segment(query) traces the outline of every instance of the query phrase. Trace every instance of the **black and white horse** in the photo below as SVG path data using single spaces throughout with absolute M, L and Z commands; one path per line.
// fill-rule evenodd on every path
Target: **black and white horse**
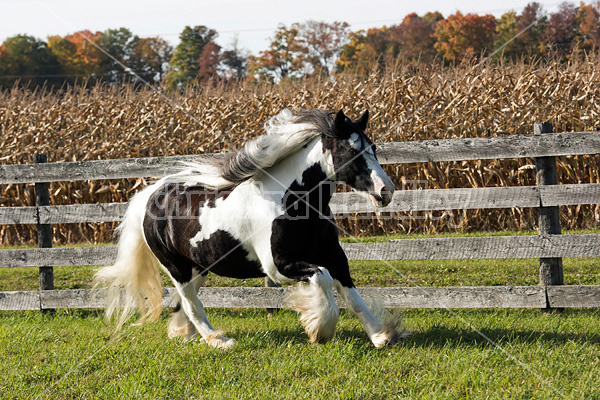
M 267 134 L 245 144 L 243 149 L 210 163 L 189 165 L 185 171 L 165 177 L 132 197 L 120 230 L 116 264 L 101 268 L 96 275 L 97 284 L 108 288 L 106 316 L 116 315 L 120 326 L 138 309 L 144 318 L 156 319 L 161 311 L 162 291 L 159 267 L 163 268 L 173 281 L 178 297 L 178 303 L 168 329 L 169 336 L 193 337 L 197 333 L 208 343 L 217 347 L 230 347 L 235 342 L 212 327 L 197 295 L 209 272 L 232 278 L 268 277 L 276 282 L 301 282 L 288 299 L 290 306 L 301 314 L 301 321 L 312 343 L 332 340 L 339 314 L 332 290 L 334 286 L 350 310 L 362 322 L 370 339 L 377 348 L 398 341 L 397 322 L 379 320 L 368 308 L 353 284 L 347 259 L 339 244 L 337 227 L 328 204 L 335 189 L 336 181 L 343 182 L 369 197 L 376 206 L 384 208 L 390 201 L 395 186 L 377 161 L 375 146 L 364 133 L 368 119 L 367 111 L 354 123 L 340 111 L 333 116 L 322 110 L 284 110 L 265 124 Z

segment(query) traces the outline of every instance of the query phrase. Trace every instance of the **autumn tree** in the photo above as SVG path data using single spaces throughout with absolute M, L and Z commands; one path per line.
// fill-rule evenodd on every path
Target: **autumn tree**
M 493 46 L 496 22 L 495 17 L 489 14 L 481 16 L 474 14 L 464 15 L 458 11 L 457 13 L 438 23 L 435 34 L 436 40 L 435 47 L 445 60 L 450 61 L 459 61 L 465 56 L 477 56 L 488 52 Z
M 349 35 L 349 42 L 343 47 L 338 60 L 336 64 L 338 71 L 347 70 L 353 70 L 359 73 L 366 73 L 371 67 L 382 66 L 394 60 L 397 53 L 397 48 L 391 40 L 391 31 L 385 26 L 381 28 L 371 28 L 366 31 L 351 32 Z
M 294 27 L 288 28 L 284 25 L 279 25 L 268 49 L 260 52 L 258 57 L 250 57 L 250 72 L 257 75 L 261 79 L 279 81 L 288 77 L 294 77 L 302 75 L 302 63 L 298 53 L 298 44 L 296 39 L 298 32 Z
M 366 46 L 366 34 L 364 30 L 354 32 L 350 32 L 348 36 L 348 43 L 344 45 L 336 62 L 336 67 L 338 72 L 355 69 L 356 70 L 366 70 L 368 66 L 368 60 L 363 56 Z
M 4 45 L 0 45 L 0 77 L 4 77 L 9 74 L 8 73 L 8 69 L 7 54 L 6 48 Z M 2 79 L 4 79 L 5 78 L 0 78 L 0 89 L 2 89 Z
M 40 86 L 45 84 L 53 86 L 62 84 L 62 80 L 60 66 L 56 57 L 48 47 L 46 43 L 28 35 L 16 35 L 5 40 L 0 49 L 0 70 L 2 74 L 0 78 L 0 87 L 5 88 L 11 87 L 16 82 L 26 86 Z
M 430 61 L 435 57 L 436 53 L 434 46 L 435 42 L 434 33 L 438 22 L 443 19 L 440 13 L 429 13 L 424 17 L 420 17 L 415 12 L 406 16 L 403 20 L 401 24 L 389 27 L 390 39 L 392 44 L 394 56 L 398 56 L 404 59 L 420 60 L 425 62 Z
M 518 17 L 515 26 L 515 31 L 519 36 L 515 38 L 516 47 L 521 54 L 530 57 L 535 57 L 543 55 L 544 51 L 543 35 L 547 22 L 547 18 L 540 4 L 536 2 L 530 2 L 526 6 Z
M 513 11 L 510 11 L 503 14 L 497 22 L 495 29 L 496 35 L 494 43 L 494 49 L 498 49 L 497 57 L 514 58 L 521 53 L 516 39 L 517 12 Z
M 79 80 L 83 80 L 93 83 L 102 78 L 104 72 L 101 65 L 104 55 L 94 44 L 102 34 L 98 32 L 93 33 L 88 30 L 83 30 L 63 37 L 59 36 L 48 36 L 48 47 L 56 57 L 60 65 L 61 72 L 65 81 L 73 84 Z
M 128 67 L 138 76 L 146 82 L 150 83 L 161 82 L 168 70 L 169 66 L 169 62 L 173 54 L 173 47 L 163 39 L 155 37 L 143 38 L 138 39 L 131 52 L 130 60 Z
M 102 57 L 99 64 L 104 73 L 104 80 L 111 82 L 120 83 L 131 79 L 132 77 L 130 65 L 132 60 L 133 49 L 138 45 L 139 38 L 128 29 L 123 27 L 118 29 L 109 29 L 105 31 L 98 37 L 97 42 L 98 46 L 103 49 L 106 53 L 102 52 Z
M 375 61 L 382 65 L 393 60 L 397 53 L 397 50 L 391 40 L 391 31 L 385 26 L 381 28 L 374 28 L 368 29 L 366 33 L 365 50 L 363 56 L 372 62 Z
M 330 74 L 334 70 L 335 61 L 347 40 L 349 28 L 349 24 L 345 22 L 337 22 L 330 23 L 319 21 L 310 20 L 304 23 L 296 23 L 291 26 L 297 33 L 294 38 L 296 46 L 295 49 L 300 57 L 301 61 L 308 64 L 313 72 L 321 71 L 325 74 Z
M 177 46 L 170 61 L 170 65 L 171 69 L 166 77 L 166 83 L 169 88 L 181 88 L 198 77 L 199 69 L 199 60 L 207 43 L 213 41 L 217 36 L 217 32 L 204 26 L 196 26 L 193 28 L 186 26 L 180 35 L 180 42 Z
M 587 51 L 600 48 L 600 0 L 588 5 L 581 3 L 576 17 L 577 33 L 575 38 L 580 48 Z
M 229 49 L 224 51 L 222 55 L 222 61 L 224 72 L 226 78 L 234 78 L 240 80 L 245 78 L 248 73 L 248 63 L 249 55 L 247 51 L 242 49 L 239 45 L 238 37 L 235 36 L 231 44 Z
M 203 49 L 202 53 L 199 58 L 199 63 L 198 78 L 200 82 L 206 82 L 210 80 L 218 77 L 219 71 L 219 65 L 221 61 L 221 46 L 211 41 L 206 44 Z
M 560 5 L 558 10 L 550 15 L 544 33 L 545 42 L 555 51 L 562 56 L 570 53 L 573 47 L 576 31 L 577 7 L 570 3 L 564 2 L 560 4 Z

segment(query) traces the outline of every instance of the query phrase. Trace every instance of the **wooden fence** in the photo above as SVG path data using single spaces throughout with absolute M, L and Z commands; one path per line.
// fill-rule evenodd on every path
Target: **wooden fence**
M 513 158 L 536 158 L 537 186 L 472 188 L 395 191 L 392 203 L 384 211 L 391 212 L 527 207 L 539 208 L 540 233 L 536 236 L 511 236 L 415 239 L 394 240 L 387 243 L 342 243 L 350 260 L 492 259 L 509 258 L 540 258 L 540 286 L 454 287 L 407 287 L 359 288 L 364 295 L 381 297 L 385 306 L 391 308 L 532 308 L 600 307 L 600 286 L 563 286 L 562 257 L 600 257 L 600 234 L 560 235 L 559 206 L 583 204 L 600 204 L 600 184 L 557 185 L 555 156 L 600 154 L 600 132 L 552 133 L 551 124 L 536 124 L 533 135 L 518 135 L 489 138 L 453 139 L 378 144 L 381 164 Z M 48 181 L 64 181 L 156 177 L 174 172 L 181 161 L 197 160 L 208 156 L 189 156 L 55 163 L 45 163 L 45 157 L 39 156 L 36 164 L 0 166 L 0 184 L 21 183 L 35 183 L 37 205 L 33 207 L 0 207 L 0 224 L 37 224 L 39 248 L 0 250 L 0 267 L 38 267 L 40 272 L 40 291 L 0 292 L 0 310 L 19 310 L 102 307 L 101 296 L 91 289 L 53 290 L 52 266 L 107 265 L 115 260 L 116 246 L 51 248 L 51 224 L 120 221 L 126 208 L 124 203 L 49 206 Z M 283 297 L 288 288 L 264 287 L 209 288 L 201 288 L 201 299 L 207 307 L 274 308 L 283 307 Z M 338 214 L 377 212 L 370 202 L 353 193 L 335 193 L 331 203 L 332 210 Z M 165 295 L 173 289 L 166 288 Z

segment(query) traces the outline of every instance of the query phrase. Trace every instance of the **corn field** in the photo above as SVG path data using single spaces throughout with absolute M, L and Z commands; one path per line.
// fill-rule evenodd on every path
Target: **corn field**
M 438 65 L 399 65 L 383 70 L 375 70 L 368 76 L 342 74 L 333 79 L 318 77 L 278 84 L 233 82 L 189 87 L 182 93 L 158 93 L 150 89 L 128 86 L 67 87 L 60 91 L 32 91 L 20 88 L 0 92 L 0 159 L 3 164 L 33 163 L 36 152 L 47 154 L 49 162 L 78 161 L 118 158 L 196 154 L 234 150 L 246 141 L 262 134 L 264 121 L 286 107 L 341 109 L 355 118 L 367 108 L 371 115 L 369 133 L 375 141 L 403 141 L 532 133 L 534 122 L 552 121 L 555 131 L 600 131 L 600 56 L 593 55 L 567 63 L 551 62 L 534 64 L 468 63 L 450 67 Z M 535 185 L 535 168 L 531 159 L 389 165 L 384 168 L 401 189 Z M 441 232 L 453 229 L 470 230 L 536 229 L 538 213 L 533 209 L 462 210 L 457 214 L 463 221 L 459 227 L 452 226 L 444 213 L 396 213 L 394 218 L 346 219 L 340 222 L 343 231 L 355 235 L 401 232 Z M 144 179 L 50 183 L 51 204 L 124 202 L 148 182 Z M 558 183 L 600 183 L 600 156 L 579 156 L 558 158 Z M 112 241 L 114 223 L 57 225 L 53 235 L 57 243 Z M 600 222 L 600 207 L 594 206 L 562 207 L 561 223 L 564 228 L 597 227 Z M 0 185 L 0 206 L 35 205 L 33 185 Z M 35 226 L 2 226 L 2 244 L 32 244 L 36 236 Z

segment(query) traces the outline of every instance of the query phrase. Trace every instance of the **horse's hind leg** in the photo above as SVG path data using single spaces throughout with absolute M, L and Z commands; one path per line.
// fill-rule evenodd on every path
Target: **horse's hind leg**
M 300 320 L 312 343 L 326 343 L 334 337 L 335 329 L 339 316 L 339 311 L 333 295 L 332 286 L 333 280 L 327 269 L 309 264 L 305 263 L 294 263 L 284 268 L 281 272 L 285 275 L 294 279 L 302 281 L 308 281 L 308 283 L 302 283 L 289 295 L 287 300 L 291 307 L 301 314 Z
M 195 279 L 193 277 L 191 282 L 181 284 L 174 280 L 175 286 L 180 297 L 181 307 L 186 316 L 193 325 L 198 334 L 209 344 L 215 347 L 225 348 L 229 348 L 233 346 L 235 342 L 234 340 L 223 336 L 221 332 L 214 329 L 208 320 L 202 304 L 197 295 L 197 289 L 192 281 Z
M 174 293 L 173 298 L 177 304 L 170 321 L 168 329 L 168 334 L 169 338 L 180 337 L 187 339 L 193 339 L 197 334 L 195 326 L 190 320 L 183 309 L 179 293 Z M 198 274 L 189 284 L 193 284 L 195 292 L 197 293 L 200 287 L 203 286 L 207 279 L 207 275 L 202 276 Z

